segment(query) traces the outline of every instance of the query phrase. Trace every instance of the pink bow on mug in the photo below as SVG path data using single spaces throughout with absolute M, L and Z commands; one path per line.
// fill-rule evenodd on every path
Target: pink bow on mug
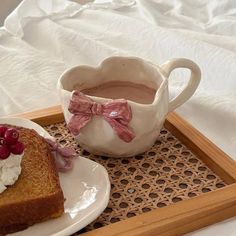
M 131 109 L 126 100 L 120 99 L 114 100 L 105 104 L 100 104 L 95 102 L 91 99 L 79 91 L 74 91 L 71 98 L 68 110 L 73 115 L 68 124 L 68 127 L 72 134 L 77 135 L 79 134 L 81 129 L 90 121 L 94 115 L 102 116 L 110 125 L 117 134 L 119 138 L 126 142 L 131 142 L 135 136 L 132 130 L 128 125 L 132 118 L 132 114 Z

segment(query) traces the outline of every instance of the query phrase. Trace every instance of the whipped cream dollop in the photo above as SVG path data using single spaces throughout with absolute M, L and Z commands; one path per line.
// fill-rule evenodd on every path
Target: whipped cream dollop
M 4 160 L 0 160 L 0 193 L 7 189 L 7 186 L 13 185 L 17 180 L 19 176 L 21 173 L 21 163 L 23 155 L 23 153 L 19 155 L 10 154 L 10 156 L 6 159 Z

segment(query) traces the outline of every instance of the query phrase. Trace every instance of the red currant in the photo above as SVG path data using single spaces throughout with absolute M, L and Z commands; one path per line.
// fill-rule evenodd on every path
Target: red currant
M 6 140 L 2 137 L 0 137 L 0 146 L 6 145 Z
M 7 159 L 10 155 L 10 151 L 7 147 L 6 145 L 0 145 L 0 159 Z
M 13 128 L 9 128 L 11 129 L 7 129 L 4 135 L 4 137 L 6 141 L 7 145 L 9 145 L 13 144 L 17 142 L 19 137 L 19 134 L 17 130 Z
M 23 153 L 24 149 L 24 145 L 20 142 L 16 142 L 16 143 L 11 145 L 10 148 L 10 152 L 11 150 L 12 154 L 19 155 Z
M 4 137 L 5 132 L 7 131 L 7 127 L 3 126 L 0 126 L 0 137 Z

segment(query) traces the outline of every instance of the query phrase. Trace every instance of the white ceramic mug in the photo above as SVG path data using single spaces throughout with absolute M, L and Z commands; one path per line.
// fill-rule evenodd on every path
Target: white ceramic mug
M 77 66 L 66 71 L 61 77 L 58 82 L 58 86 L 63 110 L 66 122 L 69 122 L 73 115 L 68 110 L 68 108 L 75 86 L 81 90 L 97 86 L 106 82 L 115 81 L 128 81 L 133 83 L 146 85 L 146 86 L 157 89 L 153 103 L 149 104 L 142 104 L 127 100 L 132 112 L 132 119 L 128 126 L 134 131 L 135 137 L 131 142 L 125 142 L 119 138 L 115 131 L 102 116 L 94 116 L 90 122 L 86 126 L 82 128 L 80 134 L 75 137 L 83 148 L 94 154 L 116 157 L 132 156 L 143 152 L 149 149 L 154 143 L 157 138 L 165 120 L 166 115 L 188 100 L 193 94 L 199 85 L 201 74 L 199 67 L 193 61 L 186 59 L 175 59 L 168 61 L 162 65 L 158 66 L 139 58 L 129 57 L 110 57 L 103 61 L 99 67 L 95 68 L 87 66 Z M 180 94 L 169 102 L 168 79 L 171 72 L 177 68 L 188 68 L 191 72 L 191 76 L 186 86 Z M 98 104 L 104 104 L 111 101 L 111 99 L 97 97 L 91 96 L 87 96 Z

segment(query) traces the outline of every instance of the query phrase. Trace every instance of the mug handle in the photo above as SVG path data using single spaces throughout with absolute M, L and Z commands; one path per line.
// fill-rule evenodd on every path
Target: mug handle
M 174 98 L 169 102 L 169 109 L 168 107 L 169 112 L 172 111 L 184 103 L 193 95 L 199 84 L 201 79 L 201 73 L 200 69 L 197 64 L 192 61 L 188 59 L 182 58 L 178 58 L 180 59 L 172 59 L 161 65 L 161 69 L 164 75 L 168 78 L 170 74 L 174 69 L 179 68 L 186 68 L 190 70 L 191 71 L 191 75 L 189 81 L 181 93 Z

